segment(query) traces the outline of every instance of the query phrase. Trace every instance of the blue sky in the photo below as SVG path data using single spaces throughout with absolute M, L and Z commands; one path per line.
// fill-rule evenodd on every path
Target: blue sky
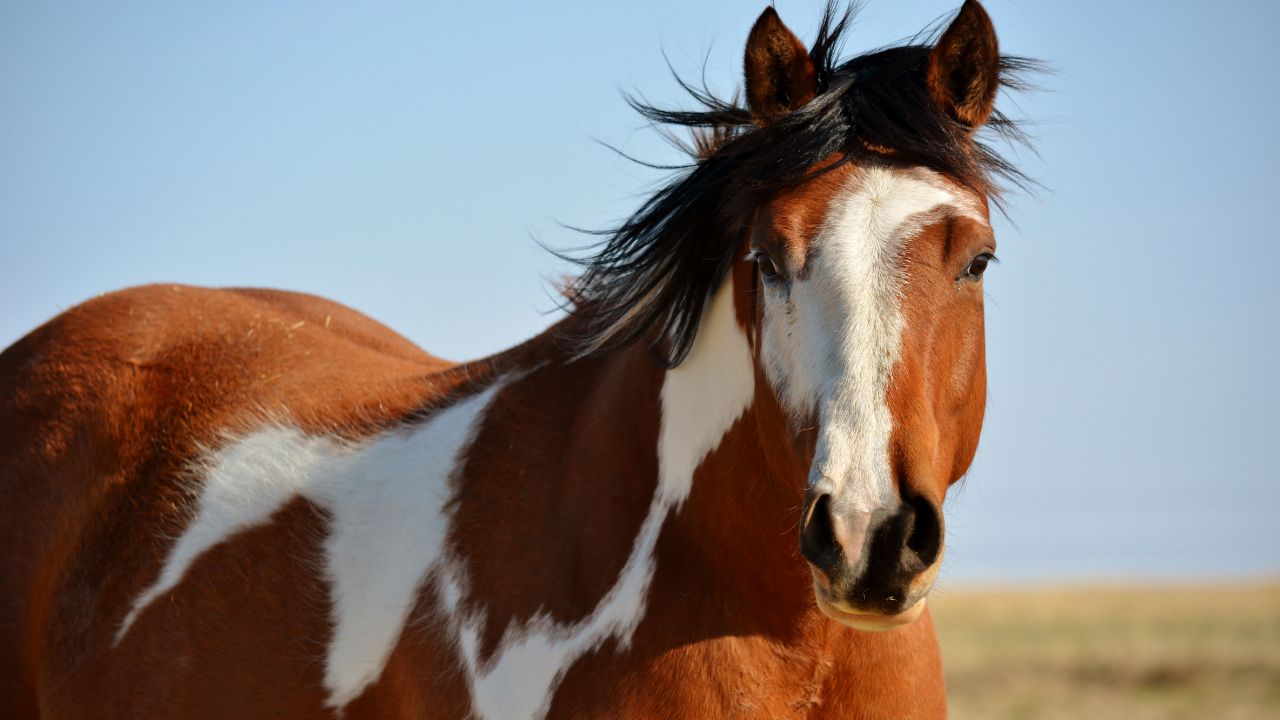
M 661 175 L 622 161 L 596 139 L 659 162 L 675 159 L 622 101 L 620 89 L 666 104 L 684 103 L 663 62 L 695 78 L 706 60 L 708 82 L 728 95 L 738 80 L 742 42 L 764 2 L 648 3 L 272 3 L 8 2 L 0 8 L 0 345 L 5 346 L 62 309 L 103 292 L 150 281 L 279 287 L 325 295 L 373 315 L 438 355 L 460 359 L 485 355 L 536 333 L 556 317 L 547 279 L 567 270 L 534 241 L 564 248 L 584 241 L 559 223 L 599 228 L 623 218 Z M 1013 195 L 1010 220 L 998 220 L 1001 264 L 987 275 L 990 406 L 980 457 L 948 509 L 949 547 L 945 576 L 952 582 L 1248 576 L 1280 572 L 1280 243 L 1271 215 L 1278 189 L 1280 99 L 1280 5 L 1262 2 L 1064 3 L 987 1 L 1005 51 L 1043 58 L 1057 68 L 1040 92 L 1005 106 L 1037 119 L 1039 158 L 1023 153 L 1023 167 L 1045 186 L 1036 196 Z M 959 6 L 957 1 L 868 0 L 847 50 L 857 52 L 902 39 Z M 777 10 L 804 39 L 812 39 L 820 4 L 809 0 L 781 0 Z

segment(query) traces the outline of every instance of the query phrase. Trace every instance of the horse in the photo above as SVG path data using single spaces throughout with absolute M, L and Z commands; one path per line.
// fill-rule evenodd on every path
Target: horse
M 566 288 L 568 313 L 544 333 L 494 356 L 460 364 L 433 357 L 379 323 L 331 301 L 295 292 L 154 285 L 107 294 L 66 311 L 0 353 L 0 704 L 7 718 L 232 718 L 945 717 L 946 701 L 940 651 L 926 601 L 944 556 L 943 499 L 975 457 L 985 406 L 983 276 L 996 251 L 989 211 L 1014 169 L 974 134 L 983 127 L 1016 134 L 1016 124 L 993 107 L 999 88 L 1016 86 L 1020 59 L 1000 55 L 992 22 L 977 0 L 967 0 L 942 33 L 840 62 L 835 56 L 852 14 L 829 6 L 809 48 L 768 7 L 753 25 L 744 53 L 744 105 L 691 88 L 702 109 L 676 112 L 631 102 L 650 119 L 694 130 L 690 162 L 593 247 Z

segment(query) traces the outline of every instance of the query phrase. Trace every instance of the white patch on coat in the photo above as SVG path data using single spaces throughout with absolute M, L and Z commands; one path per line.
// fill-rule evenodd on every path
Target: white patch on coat
M 423 578 L 440 557 L 452 515 L 446 509 L 453 492 L 450 481 L 461 469 L 461 460 L 478 427 L 484 410 L 500 386 L 496 385 L 439 413 L 413 432 L 390 433 L 359 453 L 344 473 L 334 473 L 322 486 L 320 503 L 332 512 L 331 532 L 325 544 L 328 575 L 331 582 L 333 633 L 329 648 L 325 679 L 330 705 L 338 708 L 357 697 L 365 687 L 377 680 L 404 628 Z
M 865 564 L 862 549 L 867 532 L 880 517 L 894 512 L 899 502 L 892 480 L 888 453 L 893 420 L 885 399 L 891 373 L 900 353 L 902 327 L 898 300 L 908 272 L 901 263 L 906 244 L 929 224 L 955 214 L 982 219 L 971 199 L 956 196 L 933 172 L 870 167 L 858 171 L 830 205 L 822 229 L 813 240 L 804 278 L 765 283 L 762 322 L 762 358 L 768 378 L 796 423 L 818 419 L 819 432 L 809 478 L 810 488 L 830 495 L 835 530 L 857 575 Z
M 136 598 L 113 639 L 116 646 L 121 642 L 141 612 L 157 598 L 173 589 L 198 557 L 235 534 L 263 524 L 291 499 L 301 493 L 317 468 L 326 464 L 326 456 L 342 450 L 329 438 L 308 436 L 293 428 L 275 427 L 255 433 L 214 453 L 205 463 L 204 478 L 194 517 L 171 548 L 159 575 L 152 585 Z
M 204 463 L 204 480 L 194 518 L 173 546 L 157 581 L 137 598 L 116 636 L 117 645 L 146 606 L 178 584 L 193 562 L 205 552 L 242 531 L 265 523 L 292 498 L 301 496 L 330 512 L 329 534 L 324 544 L 325 574 L 331 588 L 333 635 L 328 649 L 324 680 L 332 707 L 344 706 L 379 676 L 414 605 L 419 583 L 439 558 L 450 519 L 444 510 L 451 495 L 450 481 L 488 403 L 502 384 L 497 384 L 444 410 L 417 426 L 388 431 L 355 445 L 329 436 L 308 435 L 293 427 L 274 427 L 255 432 L 213 453 Z
M 459 646 L 468 668 L 475 716 L 486 720 L 542 718 L 549 709 L 557 685 L 577 658 L 599 648 L 607 639 L 615 638 L 621 650 L 629 648 L 632 637 L 644 614 L 647 595 L 654 572 L 654 553 L 660 531 L 672 508 L 678 508 L 691 492 L 694 472 L 750 404 L 754 393 L 753 363 L 747 340 L 734 315 L 731 280 L 726 280 L 709 304 L 690 353 L 682 364 L 666 373 L 662 391 L 662 415 L 658 450 L 659 478 L 657 490 L 625 566 L 615 584 L 588 618 L 571 625 L 559 625 L 543 613 L 524 624 L 508 626 L 494 655 L 485 663 L 479 663 L 479 637 L 484 627 L 484 617 L 458 618 Z M 444 597 L 459 597 L 466 580 L 456 570 L 443 584 Z
M 266 523 L 294 497 L 303 497 L 330 513 L 329 534 L 324 543 L 325 573 L 331 586 L 333 635 L 327 653 L 324 677 L 330 707 L 342 708 L 377 680 L 399 639 L 424 581 L 434 577 L 441 618 L 455 633 L 477 718 L 540 718 L 548 711 L 556 686 L 576 660 L 613 637 L 625 651 L 642 617 L 654 569 L 654 552 L 664 521 L 689 495 L 695 470 L 752 402 L 755 375 L 748 343 L 734 316 L 731 281 L 726 281 L 710 302 L 688 359 L 665 375 L 662 393 L 658 486 L 620 577 L 587 619 L 570 625 L 558 625 L 545 614 L 507 628 L 493 658 L 479 662 L 480 637 L 486 620 L 483 610 L 468 615 L 461 609 L 469 588 L 462 565 L 444 551 L 451 514 L 447 509 L 464 454 L 501 383 L 440 412 L 420 425 L 389 431 L 355 444 L 286 427 L 271 427 L 246 436 L 212 453 L 200 466 L 204 480 L 193 519 L 174 544 L 155 583 L 138 596 L 115 637 L 118 644 L 148 605 L 177 586 L 197 557 L 240 532 Z
M 712 300 L 688 357 L 681 365 L 666 373 L 662 394 L 662 423 L 659 444 L 660 472 L 659 493 L 666 504 L 679 506 L 690 493 L 694 472 L 705 456 L 719 445 L 721 439 L 750 404 L 754 393 L 754 364 L 746 335 L 736 321 L 732 279 L 725 281 Z

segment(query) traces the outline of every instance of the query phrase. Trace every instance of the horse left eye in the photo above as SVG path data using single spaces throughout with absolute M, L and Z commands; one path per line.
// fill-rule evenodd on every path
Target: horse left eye
M 982 253 L 973 259 L 966 270 L 966 273 L 971 276 L 980 279 L 987 268 L 989 263 L 994 257 L 988 253 Z

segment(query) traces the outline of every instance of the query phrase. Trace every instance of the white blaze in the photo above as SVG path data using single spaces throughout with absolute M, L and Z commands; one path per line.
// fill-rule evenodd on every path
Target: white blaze
M 812 240 L 804 278 L 764 284 L 762 355 L 767 375 L 797 424 L 817 419 L 819 433 L 808 484 L 819 493 L 830 493 L 838 534 L 858 573 L 866 559 L 858 557 L 866 532 L 879 517 L 894 512 L 898 503 L 889 466 L 888 446 L 894 423 L 885 399 L 891 373 L 899 353 L 902 325 L 898 299 L 906 274 L 901 261 L 907 242 L 929 223 L 937 220 L 939 207 L 956 204 L 956 199 L 932 173 L 870 167 L 857 172 L 831 204 L 819 235 Z

